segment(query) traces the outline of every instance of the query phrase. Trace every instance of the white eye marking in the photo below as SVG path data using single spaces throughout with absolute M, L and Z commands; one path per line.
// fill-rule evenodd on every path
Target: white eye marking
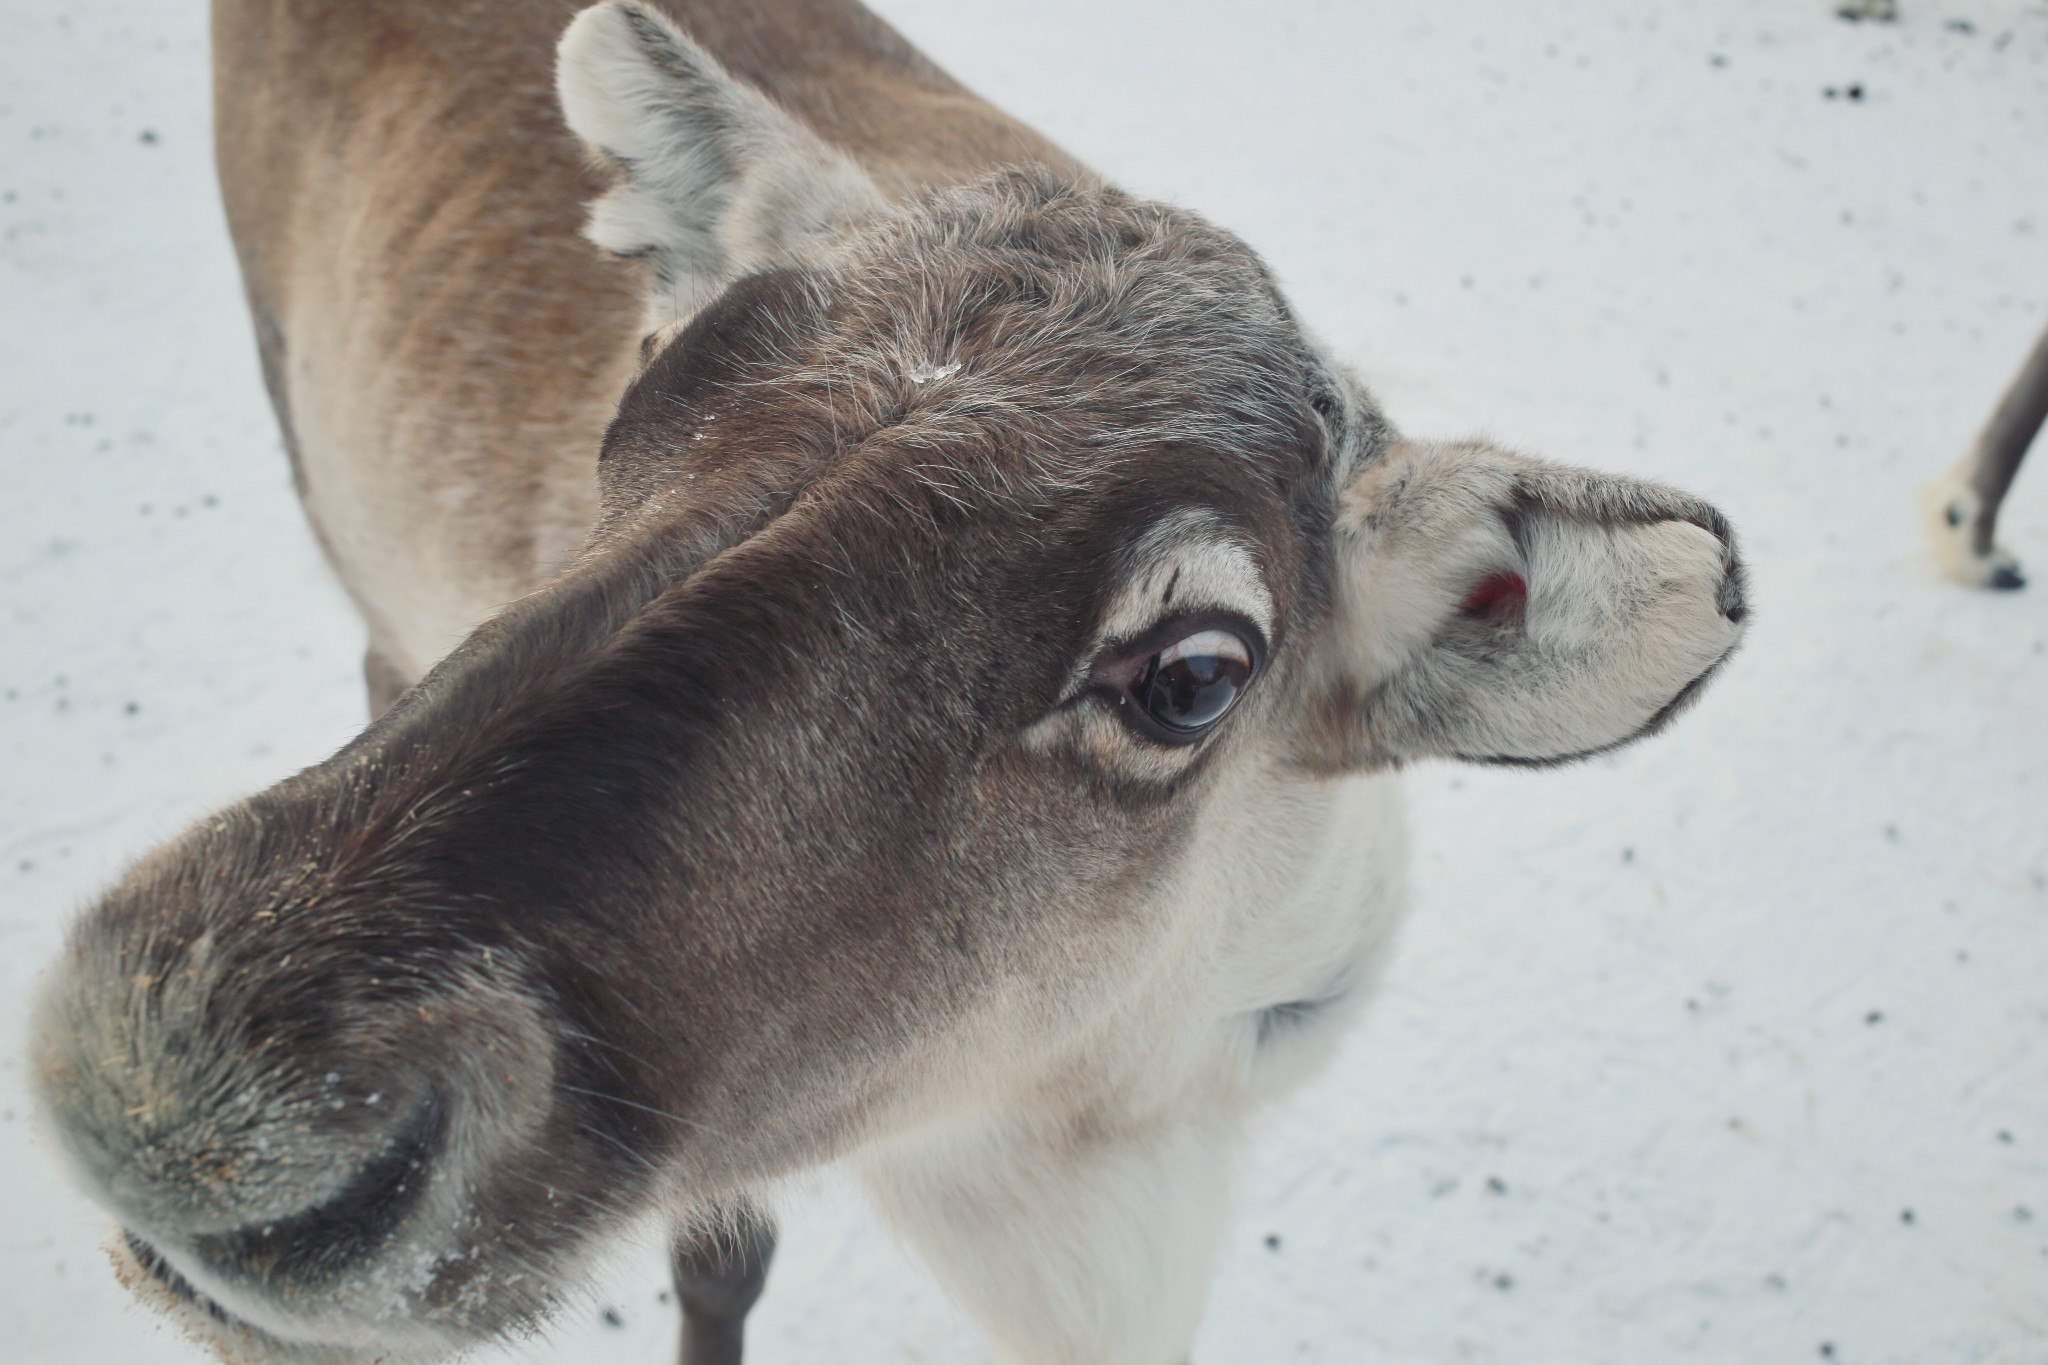
M 1212 513 L 1184 512 L 1170 517 L 1141 540 L 1132 551 L 1130 576 L 1112 601 L 1098 628 L 1098 643 L 1136 636 L 1169 612 L 1192 613 L 1209 607 L 1243 615 L 1265 632 L 1273 631 L 1273 598 L 1251 549 Z
M 1236 634 L 1222 630 L 1213 629 L 1201 631 L 1176 642 L 1158 655 L 1158 667 L 1163 668 L 1179 660 L 1193 658 L 1217 658 L 1235 661 L 1250 669 L 1254 661 L 1249 649 Z

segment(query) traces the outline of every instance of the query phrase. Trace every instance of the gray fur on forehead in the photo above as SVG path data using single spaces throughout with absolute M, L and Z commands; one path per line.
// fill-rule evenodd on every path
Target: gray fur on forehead
M 936 192 L 872 224 L 852 241 L 820 285 L 826 295 L 824 325 L 792 378 L 861 393 L 897 427 L 914 428 L 921 417 L 1030 415 L 1016 435 L 1074 455 L 1181 445 L 1243 447 L 1248 434 L 1296 438 L 1311 364 L 1306 344 L 1263 263 L 1245 243 L 1194 214 L 1035 167 L 1005 171 L 972 186 Z
M 1309 397 L 1327 379 L 1260 259 L 1239 240 L 1193 214 L 1039 169 L 1017 169 L 918 199 L 875 221 L 840 245 L 828 267 L 772 272 L 735 283 L 668 343 L 629 390 L 604 443 L 605 535 L 677 506 L 730 511 L 737 536 L 801 503 L 840 499 L 890 510 L 901 526 L 1077 512 L 1112 484 L 1141 482 L 1161 505 L 1190 499 L 1264 516 L 1323 486 L 1332 466 Z

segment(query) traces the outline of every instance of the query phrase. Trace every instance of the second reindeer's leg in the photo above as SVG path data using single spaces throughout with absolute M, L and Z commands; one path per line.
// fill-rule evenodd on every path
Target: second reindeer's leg
M 671 1249 L 674 1282 L 682 1311 L 681 1365 L 741 1365 L 745 1318 L 761 1294 L 775 1246 L 774 1228 L 765 1215 L 744 1204 L 728 1223 L 677 1234 Z
M 2044 331 L 1983 429 L 1972 452 L 1929 490 L 1930 531 L 1942 556 L 1944 570 L 1957 579 L 1979 586 L 2012 589 L 2025 585 L 2017 561 L 1996 542 L 1996 523 L 2000 506 L 2029 447 L 2048 416 L 2048 331 Z
M 1055 1122 L 1018 1116 L 966 1125 L 900 1142 L 865 1162 L 863 1173 L 880 1209 L 920 1254 L 954 1299 L 988 1329 L 1015 1365 L 1187 1365 L 1225 1221 L 1235 1124 L 1210 1118 L 1201 1123 L 1125 1124 L 1113 1116 L 1094 1114 Z

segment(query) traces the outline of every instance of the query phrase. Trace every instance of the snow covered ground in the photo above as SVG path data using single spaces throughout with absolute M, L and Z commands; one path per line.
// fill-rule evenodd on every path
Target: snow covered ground
M 2019 596 L 1976 595 L 1934 579 L 1913 518 L 1913 490 L 1964 446 L 2048 313 L 2048 5 L 2039 0 L 1909 0 L 1899 27 L 1839 23 L 1824 0 L 889 1 L 881 9 L 952 70 L 1134 188 L 1200 207 L 1265 250 L 1316 327 L 1363 368 L 1398 421 L 1421 433 L 1486 432 L 1539 452 L 1673 480 L 1728 508 L 1753 560 L 1756 624 L 1746 654 L 1672 735 L 1567 773 L 1418 772 L 1418 913 L 1381 1005 L 1331 1073 L 1269 1122 L 1243 1174 L 1242 1211 L 1199 1352 L 1202 1362 L 2015 1362 L 2048 1360 L 2048 455 L 2021 476 L 2006 534 L 2038 582 Z M 0 1360 L 26 1365 L 189 1360 L 191 1349 L 125 1301 L 98 1254 L 105 1222 L 62 1184 L 32 1133 L 21 1054 L 22 1008 L 67 916 L 132 857 L 204 809 L 321 757 L 361 721 L 360 630 L 304 532 L 261 390 L 209 168 L 203 7 L 193 0 L 0 3 L 0 1327 Z M 791 1204 L 784 1253 L 754 1328 L 757 1362 L 975 1362 L 985 1349 L 845 1191 L 823 1178 Z M 645 1252 L 520 1361 L 665 1362 L 674 1326 Z

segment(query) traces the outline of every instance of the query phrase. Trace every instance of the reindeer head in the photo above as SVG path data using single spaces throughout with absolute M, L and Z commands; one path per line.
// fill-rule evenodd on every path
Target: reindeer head
M 1250 249 L 1192 214 L 1029 169 L 889 207 L 861 170 L 730 77 L 652 11 L 612 4 L 584 14 L 563 44 L 562 89 L 572 125 L 624 172 L 592 220 L 599 241 L 649 261 L 657 331 L 601 451 L 602 516 L 579 563 L 478 631 L 379 722 L 328 761 L 217 815 L 141 862 L 78 926 L 41 1010 L 37 1062 L 45 1104 L 82 1176 L 124 1223 L 133 1270 L 220 1342 L 301 1361 L 427 1357 L 535 1320 L 607 1235 L 646 1213 L 708 1214 L 748 1187 L 923 1121 L 1033 1084 L 1156 989 L 1190 940 L 1291 894 L 1347 780 L 1427 755 L 1507 764 L 1562 762 L 1649 734 L 1692 697 L 1741 636 L 1741 575 L 1723 519 L 1688 495 L 1468 445 L 1407 441 L 1305 334 Z M 1223 1010 L 1196 987 L 1180 1008 Z

